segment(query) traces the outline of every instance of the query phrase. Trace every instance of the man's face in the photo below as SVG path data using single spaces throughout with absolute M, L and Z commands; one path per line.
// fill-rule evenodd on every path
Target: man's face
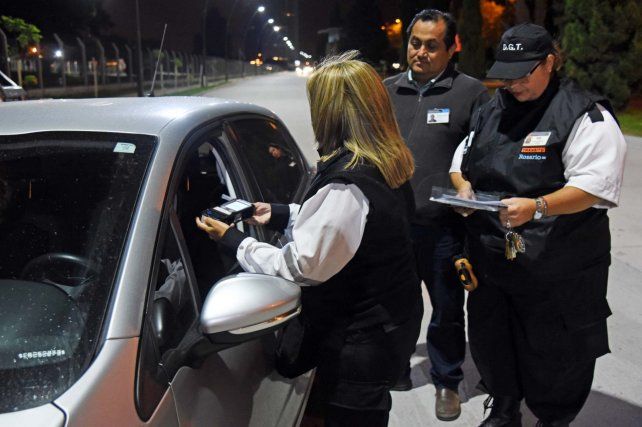
M 407 48 L 407 61 L 412 72 L 413 79 L 423 83 L 435 77 L 445 69 L 456 48 L 454 44 L 448 49 L 445 44 L 444 39 L 446 32 L 446 23 L 441 19 L 434 21 L 417 21 L 414 25 L 412 29 Z

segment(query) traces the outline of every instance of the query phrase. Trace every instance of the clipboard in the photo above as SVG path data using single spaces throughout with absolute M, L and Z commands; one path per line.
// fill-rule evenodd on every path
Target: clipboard
M 503 208 L 507 208 L 507 206 L 501 202 L 499 196 L 491 193 L 477 192 L 475 194 L 475 199 L 467 199 L 457 196 L 457 191 L 451 188 L 433 187 L 430 199 L 429 200 L 439 203 L 446 204 L 455 207 L 459 207 L 496 212 Z

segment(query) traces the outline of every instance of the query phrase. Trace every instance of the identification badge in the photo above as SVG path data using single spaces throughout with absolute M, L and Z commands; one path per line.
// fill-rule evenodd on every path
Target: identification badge
M 548 140 L 551 134 L 550 130 L 549 132 L 533 132 L 526 136 L 524 140 L 523 147 L 539 147 L 546 146 Z
M 427 124 L 432 124 L 449 123 L 449 116 L 450 110 L 447 108 L 441 108 L 439 109 L 429 109 L 427 113 Z

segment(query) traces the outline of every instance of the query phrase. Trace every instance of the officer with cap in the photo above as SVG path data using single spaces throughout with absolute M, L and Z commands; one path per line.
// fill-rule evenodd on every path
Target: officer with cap
M 477 271 L 479 286 L 468 298 L 469 334 L 471 353 L 490 396 L 484 404 L 488 407 L 492 398 L 492 410 L 481 426 L 521 426 L 520 402 L 522 398 L 539 420 L 539 426 L 567 426 L 581 410 L 591 389 L 596 358 L 609 352 L 606 319 L 611 313 L 606 300 L 607 279 L 610 262 L 610 237 L 607 210 L 618 205 L 626 148 L 625 142 L 607 100 L 584 91 L 571 81 L 560 81 L 556 73 L 561 63 L 560 53 L 549 33 L 543 27 L 523 23 L 503 33 L 489 77 L 502 80 L 505 85 L 473 118 L 468 136 L 457 149 L 451 167 L 451 179 L 460 195 L 473 199 L 475 191 L 495 192 L 506 206 L 498 212 L 476 211 L 466 218 L 470 258 Z

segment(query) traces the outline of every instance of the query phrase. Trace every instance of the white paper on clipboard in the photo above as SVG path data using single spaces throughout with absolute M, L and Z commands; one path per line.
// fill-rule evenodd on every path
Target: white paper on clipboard
M 492 194 L 480 192 L 476 192 L 474 200 L 464 198 L 457 196 L 456 190 L 449 188 L 437 187 L 433 187 L 430 199 L 432 201 L 445 204 L 456 207 L 460 207 L 497 212 L 502 208 L 508 207 L 499 200 L 499 196 Z

